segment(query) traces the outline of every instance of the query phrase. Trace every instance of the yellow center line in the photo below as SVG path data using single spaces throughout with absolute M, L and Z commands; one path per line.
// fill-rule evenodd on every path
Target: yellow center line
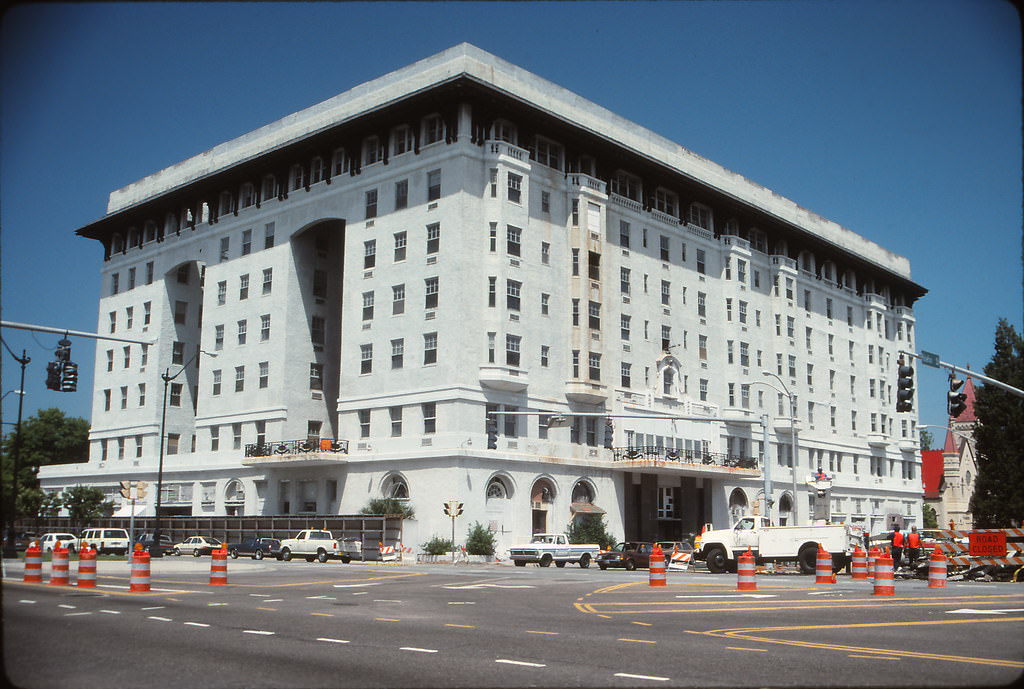
M 473 629 L 476 627 L 472 625 L 451 624 L 449 623 L 450 624 L 445 624 L 446 627 L 453 627 L 458 628 Z
M 736 647 L 728 646 L 727 649 L 732 650 L 744 651 L 759 652 L 767 652 L 767 649 L 759 648 L 754 648 Z
M 526 630 L 526 633 L 536 634 L 549 635 L 558 635 L 561 633 L 546 631 L 544 631 Z
M 399 619 L 389 618 L 375 618 L 374 617 L 375 621 L 395 622 L 399 622 L 400 620 Z
M 627 638 L 620 638 L 616 640 L 618 641 L 638 643 L 644 643 L 655 644 L 658 642 L 651 640 L 643 640 Z
M 332 617 L 335 615 L 328 613 L 316 612 L 312 612 L 311 615 L 324 616 Z
M 256 609 L 260 610 L 269 611 L 277 611 L 277 609 L 276 608 L 262 607 L 257 607 Z

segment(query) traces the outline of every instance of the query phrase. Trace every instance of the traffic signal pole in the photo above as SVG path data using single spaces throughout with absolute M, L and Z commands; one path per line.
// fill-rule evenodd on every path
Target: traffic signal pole
M 933 361 L 914 352 L 900 350 L 900 353 L 920 360 L 925 364 L 934 367 L 942 367 L 947 369 L 954 373 L 959 373 L 971 378 L 976 379 L 1004 390 L 1019 397 L 1024 397 L 1024 391 L 993 378 L 978 373 L 970 369 L 964 368 L 939 360 Z

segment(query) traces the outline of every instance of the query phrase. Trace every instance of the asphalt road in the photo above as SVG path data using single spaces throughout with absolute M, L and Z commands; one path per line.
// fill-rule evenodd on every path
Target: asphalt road
M 621 687 L 632 686 L 741 687 L 936 687 L 1003 686 L 1020 680 L 1024 671 L 1024 586 L 1010 583 L 952 582 L 944 589 L 928 588 L 926 582 L 897 581 L 895 596 L 874 596 L 872 584 L 842 576 L 835 585 L 814 584 L 814 576 L 757 575 L 757 591 L 736 591 L 736 575 L 669 572 L 667 587 L 649 587 L 647 572 L 549 567 L 348 564 L 230 560 L 227 586 L 210 586 L 208 557 L 154 560 L 151 593 L 129 593 L 127 563 L 100 562 L 97 590 L 23 583 L 20 565 L 4 561 L 3 604 L 4 659 L 8 680 L 26 688 L 259 687 Z

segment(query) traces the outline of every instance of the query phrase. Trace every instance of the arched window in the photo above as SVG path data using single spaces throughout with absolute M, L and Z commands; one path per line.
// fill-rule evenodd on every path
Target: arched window
M 747 514 L 748 506 L 748 501 L 746 495 L 742 489 L 736 488 L 731 493 L 729 499 L 729 510 L 732 523 L 736 523 L 743 515 Z
M 245 499 L 245 493 L 244 486 L 239 479 L 232 479 L 225 486 L 224 498 L 226 503 L 243 503 Z
M 225 191 L 220 194 L 218 215 L 225 215 L 234 211 L 234 200 L 231 192 Z
M 278 192 L 276 178 L 272 175 L 267 175 L 263 178 L 262 185 L 262 191 L 261 195 L 264 200 L 273 198 L 277 196 Z
M 780 499 L 778 505 L 778 517 L 779 525 L 782 526 L 792 523 L 793 519 L 793 502 L 790 494 L 786 493 Z
M 547 505 L 552 503 L 556 494 L 554 485 L 551 481 L 546 479 L 540 479 L 535 482 L 531 491 L 531 501 L 535 506 L 540 505 Z
M 322 159 L 319 157 L 314 157 L 311 163 L 310 174 L 310 183 L 315 184 L 321 181 L 324 176 L 324 168 Z
M 253 184 L 247 182 L 241 186 L 239 194 L 239 208 L 246 208 L 255 204 L 255 188 Z
M 111 241 L 112 252 L 119 253 L 124 251 L 124 240 L 121 234 L 114 234 Z
M 489 481 L 486 490 L 486 498 L 488 501 L 493 500 L 503 500 L 511 497 L 511 492 L 504 478 L 499 476 L 494 476 Z
M 588 481 L 582 480 L 578 480 L 572 489 L 572 503 L 581 503 L 592 504 L 595 496 L 593 487 Z
M 141 244 L 141 236 L 136 228 L 133 227 L 128 230 L 128 248 L 138 248 Z
M 392 474 L 386 478 L 383 483 L 382 490 L 383 497 L 399 500 L 408 500 L 410 496 L 408 485 L 404 477 L 398 474 Z

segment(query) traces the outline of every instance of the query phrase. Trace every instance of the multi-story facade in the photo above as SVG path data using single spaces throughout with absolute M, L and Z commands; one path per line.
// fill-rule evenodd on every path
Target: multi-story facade
M 920 465 L 915 414 L 895 414 L 894 383 L 898 350 L 914 348 L 913 304 L 925 291 L 910 279 L 909 261 L 545 80 L 463 43 L 111 193 L 107 215 L 77 232 L 105 246 L 99 330 L 153 344 L 98 344 L 89 463 L 43 470 L 47 490 L 86 481 L 109 489 L 128 477 L 155 481 L 163 410 L 167 409 L 162 508 L 169 514 L 348 514 L 377 496 L 407 499 L 418 515 L 406 525 L 407 543 L 449 531 L 441 502 L 456 498 L 465 504 L 464 522 L 490 526 L 503 547 L 536 529 L 560 530 L 577 514 L 605 513 L 612 532 L 633 538 L 672 537 L 764 507 L 764 462 L 771 471 L 772 512 L 782 523 L 805 522 L 812 512 L 804 477 L 819 466 L 834 475 L 831 517 L 880 528 L 889 513 L 920 521 Z M 792 457 L 793 416 L 800 448 Z M 551 415 L 563 415 L 569 427 L 549 423 Z

